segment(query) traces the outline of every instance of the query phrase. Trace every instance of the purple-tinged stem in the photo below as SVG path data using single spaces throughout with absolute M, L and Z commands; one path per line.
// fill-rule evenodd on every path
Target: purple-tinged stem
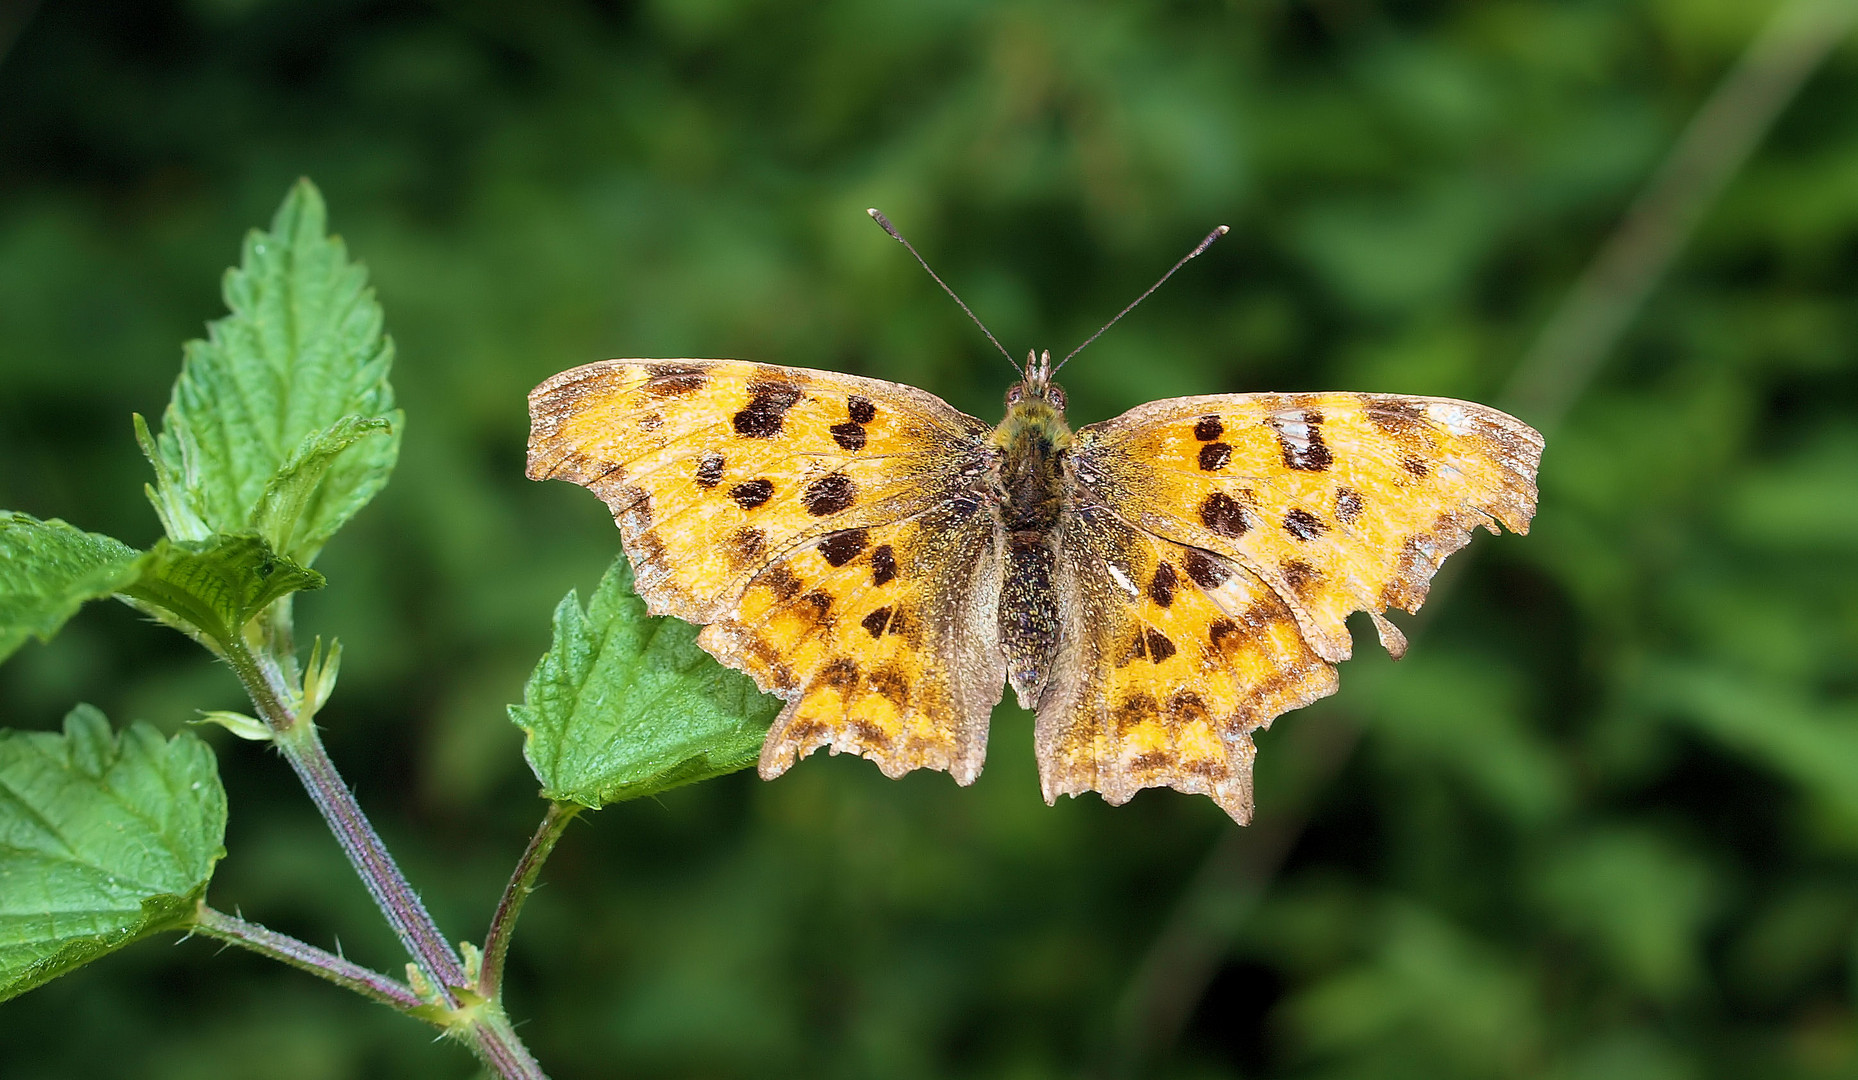
M 266 668 L 241 641 L 226 654 L 262 718 L 274 733 L 274 742 L 297 774 L 377 905 L 400 940 L 449 1008 L 459 1004 L 454 989 L 468 985 L 461 961 L 445 939 L 336 770 L 312 724 L 300 723 Z
M 551 802 L 543 820 L 525 850 L 496 908 L 485 942 L 478 986 L 478 993 L 493 1002 L 500 999 L 506 959 L 515 924 L 526 899 L 536 888 L 535 883 L 542 866 L 568 825 L 583 808 L 573 804 Z
M 378 1002 L 403 1011 L 414 1009 L 423 1004 L 408 986 L 338 955 L 308 944 L 298 939 L 212 908 L 202 903 L 198 910 L 193 930 L 203 935 L 233 944 L 313 974 Z

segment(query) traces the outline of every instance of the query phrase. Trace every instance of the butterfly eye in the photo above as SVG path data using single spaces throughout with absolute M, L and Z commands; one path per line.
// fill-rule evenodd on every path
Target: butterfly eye
M 1063 390 L 1055 384 L 1047 389 L 1047 398 L 1053 408 L 1061 413 L 1067 410 L 1067 398 Z
M 1010 406 L 1018 403 L 1022 400 L 1023 394 L 1022 387 L 1018 384 L 1014 384 L 1008 388 L 1005 397 L 1006 404 Z

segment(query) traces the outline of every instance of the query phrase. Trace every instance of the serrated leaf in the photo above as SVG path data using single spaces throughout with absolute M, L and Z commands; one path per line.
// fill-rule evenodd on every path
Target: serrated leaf
M 231 315 L 209 325 L 207 340 L 190 342 L 159 435 L 143 444 L 157 475 L 150 496 L 172 540 L 201 540 L 208 534 L 257 530 L 275 541 L 279 552 L 307 566 L 330 536 L 384 485 L 397 459 L 402 418 L 387 379 L 394 351 L 362 266 L 349 262 L 342 240 L 325 235 L 326 209 L 316 188 L 305 179 L 290 190 L 267 232 L 252 231 L 245 240 L 241 266 L 228 272 L 222 289 Z
M 66 717 L 63 734 L 0 731 L 0 1001 L 17 995 L 148 934 L 189 925 L 222 849 L 227 807 L 211 749 L 188 733 L 166 741 L 155 728 L 138 722 L 116 737 L 98 709 L 81 704 Z
M 366 418 L 350 414 L 329 427 L 309 434 L 284 463 L 266 486 L 252 515 L 252 527 L 279 552 L 293 551 L 299 540 L 319 548 L 328 535 L 302 534 L 317 523 L 307 514 L 322 490 L 322 482 L 347 448 L 370 436 L 391 436 L 392 424 L 383 417 Z
M 696 628 L 678 619 L 649 616 L 633 591 L 631 570 L 622 555 L 605 574 L 585 611 L 572 590 L 555 609 L 553 642 L 525 685 L 525 704 L 510 706 L 511 719 L 526 732 L 525 755 L 549 799 L 595 807 L 648 795 L 752 765 L 780 702 L 758 692 L 747 677 L 723 667 L 696 646 Z
M 324 577 L 275 552 L 257 535 L 219 536 L 200 542 L 159 541 L 143 560 L 139 577 L 121 591 L 131 603 L 222 653 L 253 617 L 274 601 L 297 591 L 322 588 Z
M 124 588 L 138 576 L 141 553 L 109 537 L 82 531 L 58 519 L 41 521 L 23 513 L 0 511 L 0 659 L 5 659 L 31 636 L 48 641 L 85 601 L 106 597 Z

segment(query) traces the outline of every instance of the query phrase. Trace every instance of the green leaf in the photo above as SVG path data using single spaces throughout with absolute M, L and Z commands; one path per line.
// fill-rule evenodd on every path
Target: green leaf
M 214 534 L 258 530 L 282 554 L 308 566 L 324 543 L 385 484 L 397 458 L 403 415 L 395 409 L 388 374 L 394 352 L 363 267 L 348 261 L 342 240 L 325 235 L 326 209 L 316 188 L 305 179 L 289 191 L 268 232 L 252 231 L 245 241 L 241 266 L 228 272 L 222 289 L 231 315 L 209 325 L 207 340 L 189 342 L 159 436 L 150 439 L 138 418 L 138 435 L 157 475 L 149 494 L 171 540 L 198 541 Z
M 294 592 L 323 587 L 324 577 L 289 558 L 276 554 L 262 538 L 248 534 L 191 542 L 160 540 L 145 558 L 139 578 L 122 591 L 132 604 L 223 653 L 252 618 L 273 602 Z
M 84 532 L 60 520 L 41 521 L 25 514 L 0 511 L 0 659 L 6 658 L 31 636 L 48 641 L 84 602 L 117 593 L 138 577 L 141 553 L 107 536 Z
M 137 723 L 115 737 L 100 711 L 81 704 L 66 717 L 63 734 L 0 731 L 0 1000 L 12 997 L 149 934 L 188 926 L 222 850 L 227 805 L 210 748 L 188 733 L 166 741 L 152 726 Z
M 525 685 L 525 704 L 510 706 L 511 719 L 527 733 L 525 756 L 541 782 L 545 797 L 595 808 L 738 770 L 753 763 L 780 702 L 758 692 L 747 677 L 724 668 L 696 646 L 696 628 L 678 619 L 650 617 L 634 593 L 632 574 L 622 555 L 605 574 L 584 613 L 572 590 L 555 609 L 553 643 Z
M 313 504 L 324 495 L 322 482 L 347 449 L 371 435 L 392 435 L 392 423 L 383 417 L 345 416 L 330 427 L 309 434 L 276 472 L 262 494 L 252 516 L 252 525 L 277 551 L 290 552 L 297 541 L 319 548 L 334 528 L 298 536 L 299 530 L 316 528 L 318 519 L 310 512 Z M 344 521 L 366 501 L 366 497 L 340 516 Z

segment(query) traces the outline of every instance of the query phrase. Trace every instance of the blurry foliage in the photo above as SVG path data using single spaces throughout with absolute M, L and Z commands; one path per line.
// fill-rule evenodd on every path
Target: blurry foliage
M 541 808 L 505 712 L 549 638 L 549 610 L 570 585 L 591 589 L 618 542 L 604 509 L 576 489 L 521 480 L 525 390 L 550 373 L 603 356 L 726 356 L 838 368 L 917 384 L 993 417 L 1007 368 L 861 210 L 880 205 L 1012 348 L 1069 348 L 1218 221 L 1234 232 L 1065 371 L 1078 423 L 1166 394 L 1264 389 L 1361 389 L 1489 398 L 1685 119 L 1772 7 L 1756 0 L 1251 0 L 1165 4 L 662 0 L 634 5 L 196 0 L 43 5 L 0 70 L 0 503 L 146 545 L 157 535 L 127 417 L 163 406 L 180 342 L 221 310 L 214 285 L 242 233 L 298 174 L 315 176 L 394 320 L 398 403 L 411 415 L 397 482 L 316 563 L 340 587 L 298 598 L 300 628 L 346 642 L 343 691 L 320 716 L 335 755 L 451 934 L 472 937 Z M 1848 45 L 1803 90 L 1547 450 L 1535 532 L 1473 545 L 1465 577 L 1400 666 L 1361 650 L 1338 697 L 1281 725 L 1356 717 L 1369 734 L 1254 914 L 1160 1076 L 1849 1076 L 1858 1062 L 1858 212 L 1858 63 Z M 1003 707 L 976 787 L 817 757 L 771 785 L 744 773 L 605 811 L 562 843 L 512 956 L 510 1006 L 553 1075 L 1057 1076 L 1089 1071 L 1132 969 L 1226 820 L 1207 801 L 1150 791 L 1126 807 L 1039 802 L 1026 717 Z M 284 969 L 194 944 L 128 952 L 0 1006 L 0 1048 L 10 1077 L 464 1076 L 470 1065 L 399 1020 Z M 211 729 L 233 811 L 216 902 L 380 966 L 397 955 L 334 847 L 275 758 Z M 237 684 L 186 643 L 103 604 L 0 666 L 0 724 L 51 730 L 77 700 L 173 733 L 201 706 L 238 707 Z M 1282 730 L 1261 737 L 1261 805 L 1296 751 Z

